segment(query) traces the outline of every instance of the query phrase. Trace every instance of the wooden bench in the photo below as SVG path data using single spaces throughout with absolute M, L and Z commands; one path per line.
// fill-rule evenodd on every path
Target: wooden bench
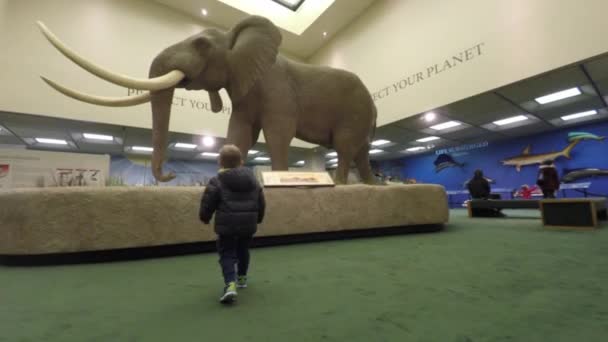
M 543 225 L 548 228 L 567 229 L 583 229 L 585 230 L 598 228 L 598 220 L 607 220 L 607 215 L 606 198 L 598 197 L 600 198 L 576 198 L 546 199 L 540 201 L 541 214 Z
M 475 209 L 540 209 L 540 201 L 531 199 L 522 199 L 518 200 L 514 199 L 508 200 L 496 200 L 490 199 L 486 200 L 482 199 L 474 199 L 469 201 L 467 205 L 469 217 L 478 217 L 475 212 Z

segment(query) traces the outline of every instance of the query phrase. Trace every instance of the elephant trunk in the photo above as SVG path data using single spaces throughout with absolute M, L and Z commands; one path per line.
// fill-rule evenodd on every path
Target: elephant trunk
M 175 173 L 163 174 L 162 169 L 163 161 L 165 157 L 168 140 L 168 136 L 172 99 L 173 101 L 174 87 L 158 91 L 156 91 L 151 93 L 151 99 L 153 126 L 152 132 L 153 148 L 154 148 L 152 158 L 152 172 L 156 180 L 160 182 L 167 182 L 175 178 Z

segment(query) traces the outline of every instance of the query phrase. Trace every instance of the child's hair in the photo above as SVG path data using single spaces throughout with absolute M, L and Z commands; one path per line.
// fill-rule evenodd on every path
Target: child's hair
M 231 144 L 229 145 L 224 145 L 220 150 L 219 161 L 221 168 L 235 168 L 241 166 L 242 162 L 242 156 L 241 152 L 237 146 Z

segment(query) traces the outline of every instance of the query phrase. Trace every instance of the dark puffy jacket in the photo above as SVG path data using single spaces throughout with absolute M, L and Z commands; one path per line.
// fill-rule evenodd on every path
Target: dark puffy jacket
M 258 223 L 262 222 L 265 211 L 265 198 L 261 187 L 250 169 L 242 167 L 222 171 L 210 180 L 204 191 L 199 212 L 199 218 L 207 225 L 215 212 L 215 232 L 219 235 L 251 236 L 256 232 Z
M 541 165 L 538 172 L 537 183 L 542 190 L 547 191 L 553 191 L 558 190 L 560 185 L 559 183 L 559 179 L 557 171 L 555 167 L 546 165 Z
M 490 194 L 490 187 L 489 183 L 485 178 L 481 177 L 475 177 L 468 182 L 467 187 L 472 198 L 477 199 L 487 199 Z

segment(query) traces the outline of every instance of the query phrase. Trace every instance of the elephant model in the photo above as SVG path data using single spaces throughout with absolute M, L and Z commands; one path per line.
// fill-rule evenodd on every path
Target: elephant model
M 166 151 L 172 101 L 175 87 L 189 90 L 206 90 L 209 94 L 212 111 L 219 112 L 222 108 L 222 101 L 218 91 L 224 87 L 231 100 L 233 108 L 228 127 L 227 143 L 236 144 L 245 156 L 263 130 L 269 151 L 273 170 L 288 170 L 288 148 L 293 137 L 336 150 L 338 157 L 336 184 L 346 183 L 350 164 L 354 161 L 364 182 L 374 184 L 369 162 L 369 146 L 375 130 L 377 113 L 370 93 L 358 77 L 347 71 L 295 62 L 277 53 L 282 39 L 280 31 L 270 20 L 259 16 L 248 16 L 227 32 L 210 28 L 165 49 L 155 57 L 150 67 L 148 79 L 137 79 L 111 72 L 81 57 L 64 44 L 39 21 L 38 24 L 46 38 L 64 55 L 88 71 L 105 80 L 121 86 L 147 91 L 135 96 L 111 98 L 85 94 L 62 86 L 42 77 L 49 85 L 66 95 L 88 103 L 109 106 L 131 106 L 151 101 L 153 120 L 153 138 L 152 172 L 157 181 L 169 181 L 175 177 L 173 173 L 163 174 L 162 166 Z

